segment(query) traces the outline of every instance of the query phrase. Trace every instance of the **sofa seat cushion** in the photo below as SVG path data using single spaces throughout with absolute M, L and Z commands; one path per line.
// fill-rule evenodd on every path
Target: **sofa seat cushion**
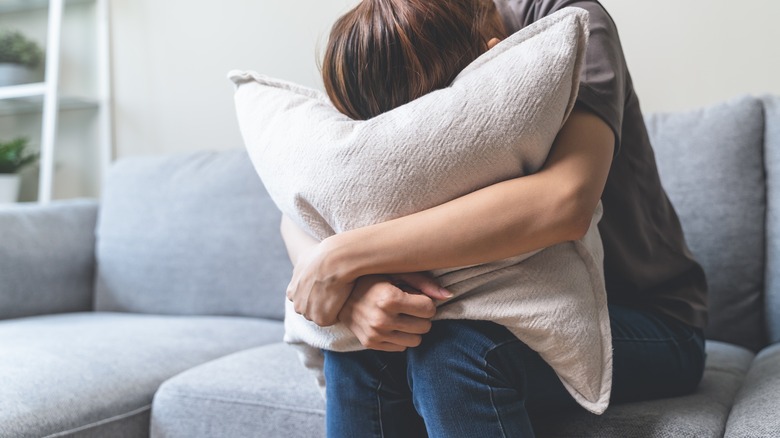
M 274 436 L 297 437 L 325 437 L 324 403 L 312 377 L 299 362 L 293 349 L 285 344 L 274 344 L 233 354 L 189 370 L 164 383 L 155 396 L 152 412 L 152 437 L 162 438 Z M 731 405 L 754 356 L 752 352 L 740 347 L 708 340 L 706 369 L 701 385 L 695 394 L 683 397 L 611 406 L 601 417 L 580 410 L 563 415 L 558 413 L 548 419 L 539 419 L 535 425 L 541 437 L 613 437 L 636 436 L 661 437 L 722 437 Z
M 752 364 L 737 396 L 729 418 L 725 436 L 729 438 L 754 438 L 776 436 L 780 435 L 780 416 L 778 412 L 780 405 L 780 344 L 776 344 L 761 351 Z
M 239 437 L 325 437 L 324 402 L 313 375 L 302 366 L 294 349 L 286 344 L 279 343 L 236 353 L 189 370 L 164 383 L 155 396 L 152 411 L 151 436 L 162 438 L 220 437 L 224 438 Z
M 26 437 L 59 436 L 147 436 L 149 411 L 154 392 L 163 381 L 191 367 L 230 353 L 280 340 L 283 332 L 282 324 L 276 321 L 234 317 L 184 317 L 91 312 L 32 317 L 0 321 L 0 436 Z
M 613 405 L 600 417 L 582 411 L 572 412 L 564 415 L 558 414 L 534 423 L 540 437 L 628 437 L 639 436 L 646 437 L 693 438 L 722 437 L 731 406 L 754 357 L 753 353 L 741 347 L 715 341 L 707 341 L 706 348 L 707 356 L 705 372 L 698 390 L 693 394 L 682 397 Z

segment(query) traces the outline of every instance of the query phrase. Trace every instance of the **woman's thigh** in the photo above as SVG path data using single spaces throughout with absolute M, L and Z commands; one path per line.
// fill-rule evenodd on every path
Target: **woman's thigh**
M 611 397 L 611 404 L 684 395 L 693 392 L 700 382 L 705 364 L 704 337 L 702 331 L 653 311 L 643 310 L 617 305 L 609 305 L 613 352 L 613 377 Z M 529 410 L 536 415 L 554 414 L 560 406 L 562 383 L 550 383 L 551 368 L 537 356 L 526 359 L 543 378 L 533 377 L 529 371 L 527 402 Z
M 516 338 L 504 327 L 485 321 L 437 321 L 419 348 L 409 350 L 407 370 L 417 411 L 423 416 L 431 436 L 432 422 L 438 427 L 450 420 L 445 416 L 453 414 L 452 405 L 468 403 L 468 407 L 460 410 L 472 425 L 474 417 L 487 419 L 479 427 L 487 431 L 491 422 L 509 430 L 525 430 L 524 417 L 531 418 L 578 408 L 576 403 L 566 390 L 551 367 L 538 354 Z M 702 331 L 651 311 L 616 305 L 609 305 L 613 343 L 613 375 L 612 402 L 616 403 L 682 395 L 694 391 L 703 374 L 705 355 Z M 440 416 L 437 412 L 437 404 L 441 404 Z M 520 423 L 509 424 L 518 418 Z
M 446 436 L 435 431 L 455 427 L 459 419 L 470 418 L 462 427 L 478 426 L 479 430 L 489 431 L 488 423 L 507 429 L 525 430 L 530 427 L 529 418 L 576 408 L 576 404 L 547 363 L 503 327 L 487 321 L 436 321 L 420 346 L 402 353 L 365 352 L 326 354 L 326 375 L 329 382 L 337 382 L 337 393 L 331 393 L 332 385 L 328 384 L 329 413 L 335 403 L 350 405 L 339 408 L 340 415 L 328 415 L 329 428 L 332 419 L 339 424 L 347 421 L 374 428 L 403 424 L 409 426 L 405 434 L 423 426 L 418 413 L 423 417 L 431 436 Z M 704 362 L 704 346 L 701 331 L 654 313 L 610 304 L 610 312 L 613 341 L 613 403 L 680 395 L 694 390 L 702 375 Z M 473 421 L 475 417 L 483 418 L 483 424 Z M 516 436 L 532 436 L 532 432 L 525 432 Z M 416 432 L 416 436 L 424 436 L 424 432 Z
M 407 352 L 407 371 L 415 409 L 423 417 L 429 437 L 529 437 L 533 435 L 528 403 L 532 392 L 536 392 L 548 407 L 559 411 L 575 404 L 553 371 L 541 358 L 504 327 L 488 321 L 435 321 L 430 332 L 424 336 L 421 345 Z
M 425 428 L 422 420 L 415 410 L 411 398 L 411 393 L 406 377 L 406 353 L 393 353 L 370 350 L 343 353 L 328 351 L 324 351 L 325 360 L 324 369 L 326 380 L 326 428 L 328 437 L 373 437 L 394 438 L 425 437 Z
M 610 310 L 613 350 L 613 373 L 612 402 L 617 403 L 683 395 L 693 392 L 700 382 L 704 369 L 705 356 L 703 332 L 659 313 L 612 305 Z

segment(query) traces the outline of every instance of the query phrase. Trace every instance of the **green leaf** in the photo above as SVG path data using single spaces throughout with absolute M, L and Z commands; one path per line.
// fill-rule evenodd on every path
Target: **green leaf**
M 0 173 L 8 174 L 9 173 L 16 173 L 25 167 L 36 163 L 39 159 L 39 153 L 27 152 L 28 143 L 28 139 L 20 137 L 7 142 L 0 142 Z
M 19 64 L 31 68 L 35 68 L 39 66 L 43 59 L 43 52 L 36 42 L 29 39 L 20 32 L 9 30 L 0 31 L 0 63 L 8 63 Z

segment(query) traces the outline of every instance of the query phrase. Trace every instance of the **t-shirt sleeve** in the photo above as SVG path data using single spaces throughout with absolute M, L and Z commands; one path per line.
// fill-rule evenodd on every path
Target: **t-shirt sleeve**
M 617 154 L 620 148 L 624 108 L 626 98 L 627 80 L 627 69 L 623 52 L 615 24 L 604 8 L 597 1 L 578 1 L 567 5 L 586 9 L 589 13 L 589 22 L 590 36 L 582 73 L 577 103 L 593 112 L 605 121 L 614 132 L 616 141 L 614 154 Z

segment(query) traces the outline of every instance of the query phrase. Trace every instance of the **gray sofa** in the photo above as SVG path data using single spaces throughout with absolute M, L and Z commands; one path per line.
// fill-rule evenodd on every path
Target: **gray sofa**
M 17 205 L 0 208 L 0 437 L 316 437 L 324 435 L 324 405 L 313 379 L 298 362 L 295 352 L 281 342 L 284 290 L 291 271 L 278 231 L 279 217 L 242 150 L 124 159 L 113 166 L 101 201 L 59 201 L 46 206 Z M 683 397 L 614 405 L 600 418 L 577 410 L 535 420 L 540 437 L 780 437 L 780 188 L 780 98 L 743 97 L 702 110 L 649 116 L 648 122 L 665 186 L 681 217 L 692 250 L 704 264 L 710 283 L 711 321 L 707 331 L 707 369 L 697 393 Z

